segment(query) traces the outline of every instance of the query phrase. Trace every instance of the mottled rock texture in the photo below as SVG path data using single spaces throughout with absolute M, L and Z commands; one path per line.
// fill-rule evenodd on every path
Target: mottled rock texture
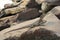
M 31 29 L 23 33 L 21 36 L 17 37 L 16 36 L 7 38 L 4 40 L 60 40 L 60 37 L 59 37 L 51 31 L 43 28 L 39 28 L 41 29 L 37 29 L 33 31 L 32 29 L 31 31 Z

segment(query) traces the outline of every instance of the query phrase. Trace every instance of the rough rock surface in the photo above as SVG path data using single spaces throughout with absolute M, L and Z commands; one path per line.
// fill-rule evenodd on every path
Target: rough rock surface
M 32 29 L 28 30 L 24 33 L 21 34 L 23 35 L 21 35 L 17 37 L 17 36 L 7 38 L 4 40 L 60 40 L 60 36 L 59 38 L 56 34 L 49 30 L 42 28 L 30 28 Z
M 0 30 L 5 29 L 5 28 L 8 28 L 8 27 L 14 24 L 13 23 L 19 23 L 19 22 L 23 22 L 23 21 L 31 20 L 31 19 L 34 19 L 38 17 L 41 16 L 41 13 L 39 13 L 39 11 L 36 9 L 35 8 L 32 8 L 32 9 L 26 9 L 26 10 L 20 13 L 18 13 L 16 15 L 8 16 L 8 17 L 4 17 L 0 19 L 1 22 L 0 22 Z M 9 26 L 6 25 L 9 25 Z M 7 26 L 7 27 L 6 27 Z M 4 27 L 4 28 L 3 27 Z
M 31 40 L 32 39 L 32 40 L 40 40 L 41 39 L 41 37 L 44 38 L 44 39 L 42 39 L 43 40 L 45 39 L 46 40 L 45 38 L 49 38 L 47 40 L 50 40 L 51 39 L 52 40 L 53 39 L 53 40 L 60 40 L 60 31 L 59 30 L 60 30 L 60 27 L 59 26 L 60 26 L 60 20 L 59 19 L 60 19 L 60 9 L 59 8 L 60 8 L 60 6 L 58 6 L 54 8 L 50 11 L 47 14 L 47 16 L 45 16 L 45 18 L 43 20 L 46 20 L 46 23 L 42 24 L 41 26 L 38 26 L 37 25 L 35 26 L 35 24 L 38 24 L 39 21 L 38 20 L 40 19 L 38 17 L 41 16 L 41 13 L 39 13 L 39 10 L 33 7 L 34 8 L 24 9 L 25 8 L 25 5 L 24 5 L 26 3 L 27 4 L 26 2 L 28 2 L 29 0 L 28 1 L 24 1 L 25 2 L 18 6 L 18 8 L 19 10 L 17 10 L 17 12 L 16 12 L 16 10 L 14 11 L 14 9 L 18 9 L 14 7 L 15 8 L 7 9 L 7 11 L 5 11 L 5 12 L 9 13 L 9 11 L 10 11 L 10 14 L 12 12 L 13 14 L 15 14 L 15 15 L 7 15 L 6 17 L 5 16 L 3 18 L 0 18 L 0 26 L 2 26 L 0 28 L 1 31 L 0 31 L 0 40 L 6 39 L 5 40 L 15 40 L 16 37 L 16 40 L 18 40 L 19 39 L 20 40 L 21 39 L 21 40 Z M 50 5 L 60 5 L 60 0 L 41 0 L 41 2 L 40 2 L 41 3 L 41 2 L 48 2 Z M 19 9 L 20 7 L 21 6 L 24 5 L 23 7 L 24 7 L 22 10 L 24 9 L 24 11 L 20 12 L 21 9 Z M 4 7 L 7 7 L 11 5 L 8 5 Z M 10 10 L 13 9 L 11 12 Z M 13 25 L 13 26 L 10 26 L 10 25 Z M 17 13 L 16 15 L 15 13 Z M 29 4 L 32 5 L 30 4 L 31 2 Z M 39 3 L 39 2 L 36 2 Z M 55 4 L 55 3 L 57 3 Z M 40 6 L 41 7 L 41 5 Z M 55 15 L 57 15 L 55 16 Z M 56 16 L 58 16 L 56 17 Z M 59 17 L 57 18 L 57 17 Z M 50 36 L 48 37 L 48 36 Z M 32 1 L 33 1 L 33 0 Z M 36 0 L 37 1 L 37 0 Z M 35 2 L 34 3 L 35 3 Z M 33 4 L 33 3 L 32 3 Z M 18 12 L 19 11 L 19 12 Z M 18 13 L 17 12 L 18 12 Z M 36 18 L 36 19 L 35 19 Z M 59 18 L 59 19 L 58 19 Z M 26 21 L 27 20 L 27 21 Z M 16 23 L 16 24 L 15 23 Z M 13 24 L 14 24 L 14 25 Z M 33 26 L 34 25 L 34 26 Z M 7 28 L 6 27 L 7 27 Z M 9 27 L 9 28 L 8 28 Z M 6 28 L 6 29 L 5 29 Z M 4 30 L 3 30 L 4 29 Z M 41 34 L 42 34 L 42 35 Z M 26 37 L 27 36 L 27 37 Z M 38 37 L 38 38 L 37 38 Z M 51 37 L 51 38 L 50 38 Z
M 55 14 L 60 20 L 60 6 L 57 6 L 53 8 L 49 13 Z
M 26 21 L 26 22 L 22 22 L 23 23 L 17 24 L 17 25 L 11 27 L 1 31 L 0 33 L 1 34 L 1 39 L 4 39 L 7 38 L 11 36 L 13 37 L 13 36 L 18 36 L 27 31 L 30 30 L 30 27 L 28 26 L 28 28 L 23 28 L 23 27 L 26 27 L 27 25 L 29 25 L 35 22 L 35 21 L 37 21 L 38 19 L 35 19 L 35 20 L 33 19 L 34 20 Z M 38 28 L 44 28 L 58 33 L 59 35 L 60 31 L 59 31 L 60 30 L 59 27 L 56 26 L 59 26 L 59 23 L 60 23 L 59 20 L 53 14 L 49 14 L 48 16 L 46 16 L 45 20 L 47 20 L 46 24 L 45 24 L 46 26 L 38 26 L 38 27 L 36 27 L 37 30 Z M 32 29 L 35 30 L 35 29 Z M 53 20 L 53 19 L 55 19 Z M 32 22 L 32 21 L 34 21 Z M 13 30 L 11 31 L 11 30 Z M 52 24 L 51 24 L 52 23 Z M 22 29 L 21 28 L 22 28 Z M 2 36 L 3 35 L 3 36 Z

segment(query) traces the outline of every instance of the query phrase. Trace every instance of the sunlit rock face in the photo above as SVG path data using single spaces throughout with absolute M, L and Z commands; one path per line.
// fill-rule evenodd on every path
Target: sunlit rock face
M 60 6 L 57 6 L 53 8 L 49 13 L 55 14 L 59 20 L 60 18 Z
M 0 9 L 3 9 L 5 4 L 12 4 L 13 3 L 12 0 L 0 0 Z

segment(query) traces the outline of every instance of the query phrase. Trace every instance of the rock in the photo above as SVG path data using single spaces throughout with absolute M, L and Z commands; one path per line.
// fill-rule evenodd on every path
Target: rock
M 36 18 L 42 15 L 41 14 L 41 13 L 38 12 L 40 11 L 35 8 L 30 8 L 25 10 L 19 14 L 18 19 L 23 20 L 28 20 Z
M 25 10 L 27 3 L 28 5 L 29 0 L 24 0 L 26 1 L 22 0 L 21 0 L 22 2 L 18 4 L 20 5 L 17 6 L 12 8 L 6 9 L 4 11 L 6 15 L 13 14 L 15 14 L 24 10 Z
M 38 18 L 31 20 L 30 20 L 23 22 L 22 22 L 14 26 L 12 26 L 9 28 L 5 29 L 1 31 L 0 32 L 0 36 L 1 34 L 0 38 L 2 39 L 3 38 L 7 38 L 11 36 L 12 36 L 12 37 L 16 35 L 17 36 L 21 35 L 25 32 L 29 30 L 30 30 L 30 29 L 34 31 L 35 29 L 44 28 L 55 32 L 60 34 L 60 30 L 59 32 L 60 28 L 59 30 L 60 26 L 59 28 L 60 24 L 59 22 L 58 24 L 59 20 L 52 14 L 51 14 L 47 16 L 46 16 L 45 20 L 47 20 L 47 22 L 45 26 L 36 26 L 31 29 L 30 27 L 31 26 L 27 26 L 34 23 L 40 19 Z M 54 20 L 53 21 L 53 19 L 54 19 Z M 51 23 L 52 23 L 52 24 L 51 25 Z M 2 36 L 2 37 L 1 38 L 1 36 Z
M 15 16 L 17 19 L 18 20 L 27 20 L 36 18 L 40 16 L 41 16 L 41 14 L 38 10 L 34 8 L 29 8 L 31 9 L 27 9 L 22 12 L 18 13 L 14 15 L 1 18 L 2 20 L 6 19 L 10 18 L 8 19 L 12 18 L 12 20 Z
M 48 12 L 49 11 L 53 8 L 60 5 L 60 0 L 36 0 L 37 3 L 40 4 L 38 3 L 42 4 L 41 8 L 44 12 Z
M 41 4 L 39 4 L 34 0 L 29 0 L 31 1 L 27 4 L 27 8 L 35 8 L 39 10 L 41 10 Z
M 18 23 L 25 21 L 34 19 L 40 16 L 41 16 L 41 12 L 40 14 L 39 11 L 37 9 L 33 8 L 31 9 L 27 9 L 24 11 L 20 13 L 18 13 L 15 15 L 4 17 L 0 19 L 1 23 L 0 21 L 0 29 L 1 27 L 0 31 L 1 30 L 6 28 L 2 28 L 4 27 L 8 28 L 6 26 L 8 25 L 12 26 L 10 25 L 14 25 L 12 24 L 16 22 L 16 23 L 20 22 Z M 9 27 L 10 26 L 8 26 L 8 27 Z
M 22 0 L 22 2 L 18 3 L 16 4 L 18 5 L 10 5 L 6 4 L 5 6 L 7 9 L 2 9 L 2 13 L 3 11 L 2 15 L 4 13 L 7 15 L 11 14 L 15 14 L 23 11 L 27 8 L 29 9 L 30 8 L 35 8 L 41 10 L 41 5 L 37 4 L 34 0 L 25 0 L 27 1 Z M 34 4 L 34 5 L 33 6 L 33 4 Z M 13 6 L 13 7 L 12 8 L 12 6 Z M 7 8 L 7 7 L 8 7 L 9 8 Z M 11 8 L 10 9 L 10 7 L 11 7 Z
M 12 16 L 6 17 L 0 19 L 0 31 L 4 29 L 9 28 L 15 21 L 16 23 L 17 17 L 16 19 L 16 15 Z
M 42 28 L 34 28 L 30 29 L 21 34 L 21 31 L 19 36 L 12 36 L 14 37 L 11 36 L 7 38 L 4 39 L 7 40 L 14 40 L 12 39 L 19 40 L 41 40 L 39 39 L 44 40 L 44 39 L 47 40 L 60 40 L 60 37 L 56 35 L 56 34 L 49 30 Z M 8 35 L 7 34 L 7 36 L 8 36 Z M 26 38 L 26 36 L 27 36 L 27 37 Z
M 58 6 L 54 7 L 51 11 L 48 12 L 54 14 L 58 17 L 59 20 L 60 18 L 60 6 Z

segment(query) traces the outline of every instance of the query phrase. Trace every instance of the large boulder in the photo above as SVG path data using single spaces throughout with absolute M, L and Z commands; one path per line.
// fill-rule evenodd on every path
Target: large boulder
M 49 30 L 43 28 L 32 28 L 24 32 L 21 30 L 22 32 L 19 32 L 19 34 L 18 34 L 19 36 L 10 36 L 10 37 L 4 39 L 4 40 L 60 40 L 60 37 L 53 32 Z M 7 35 L 7 36 L 9 36 Z M 18 33 L 18 32 L 17 32 Z M 22 32 L 23 32 L 23 33 Z M 21 34 L 22 33 L 22 34 Z

